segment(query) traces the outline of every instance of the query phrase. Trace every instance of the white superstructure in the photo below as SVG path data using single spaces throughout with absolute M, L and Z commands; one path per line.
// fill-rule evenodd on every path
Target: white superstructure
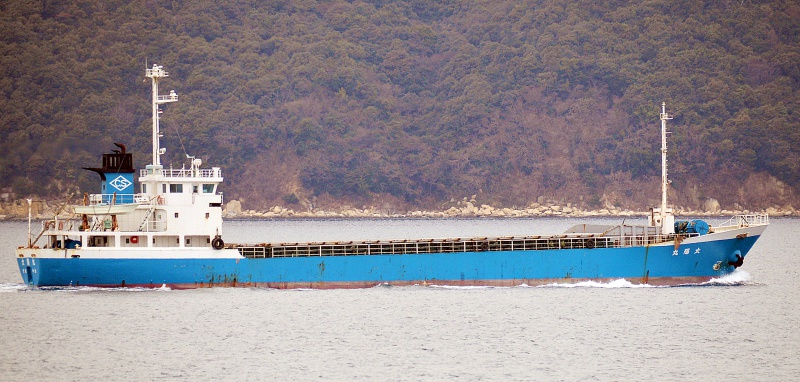
M 86 195 L 82 205 L 72 207 L 75 214 L 72 218 L 64 220 L 55 219 L 45 222 L 43 232 L 33 239 L 31 247 L 37 246 L 37 242 L 46 249 L 62 249 L 77 250 L 80 255 L 114 256 L 123 253 L 114 250 L 157 248 L 166 249 L 187 248 L 222 249 L 222 208 L 223 198 L 218 189 L 223 180 L 220 168 L 203 169 L 201 160 L 187 155 L 188 167 L 184 165 L 179 169 L 162 167 L 160 158 L 166 150 L 160 146 L 159 105 L 177 101 L 179 96 L 172 90 L 168 95 L 158 95 L 158 81 L 168 75 L 161 66 L 154 65 L 151 69 L 146 69 L 146 76 L 152 80 L 153 140 L 152 163 L 138 173 L 139 193 L 120 192 Z M 126 153 L 124 145 L 117 144 L 123 151 L 103 155 L 103 168 L 89 169 L 99 173 L 106 186 L 122 191 L 122 187 L 131 184 L 123 175 L 113 179 L 105 179 L 117 176 L 119 172 L 127 172 L 130 180 L 133 172 L 131 154 Z M 102 252 L 91 253 L 94 248 L 104 248 Z M 44 244 L 38 241 L 43 238 Z

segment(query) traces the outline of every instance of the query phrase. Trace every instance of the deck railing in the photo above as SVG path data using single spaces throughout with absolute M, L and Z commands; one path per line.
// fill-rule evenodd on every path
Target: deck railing
M 217 168 L 210 169 L 200 169 L 196 170 L 188 169 L 162 169 L 159 171 L 161 176 L 166 177 L 173 177 L 196 178 L 208 178 L 221 177 L 221 169 Z M 148 170 L 143 168 L 140 172 L 140 177 L 144 177 L 148 176 Z
M 139 231 L 144 232 L 163 232 L 167 230 L 167 222 L 162 220 L 147 220 L 141 224 Z
M 423 254 L 469 252 L 516 251 L 567 249 L 619 248 L 624 247 L 651 245 L 675 240 L 676 235 L 640 235 L 628 236 L 562 235 L 547 237 L 534 236 L 524 237 L 454 239 L 431 239 L 357 242 L 291 243 L 251 245 L 236 246 L 242 256 L 249 258 L 267 258 L 290 257 L 374 255 L 397 254 Z M 697 236 L 693 235 L 681 235 L 682 237 Z
M 139 204 L 149 204 L 149 196 L 146 194 L 139 193 L 137 194 L 90 194 L 88 200 L 90 205 L 123 204 L 130 204 L 134 203 Z
M 725 223 L 720 226 L 749 227 L 747 226 L 765 225 L 769 224 L 769 216 L 766 214 L 743 214 L 739 215 L 736 215 L 732 217 Z

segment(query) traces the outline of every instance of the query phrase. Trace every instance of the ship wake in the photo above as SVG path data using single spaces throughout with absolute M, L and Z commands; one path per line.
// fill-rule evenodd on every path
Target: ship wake
M 706 282 L 698 285 L 705 286 L 728 286 L 749 285 L 753 285 L 752 277 L 749 273 L 741 269 L 737 269 L 733 272 L 720 278 L 714 278 Z
M 624 279 L 617 279 L 606 282 L 590 281 L 592 280 L 573 283 L 554 283 L 537 286 L 535 288 L 602 288 L 607 289 L 630 288 L 646 288 L 661 287 L 659 286 L 644 284 L 635 284 L 623 278 Z

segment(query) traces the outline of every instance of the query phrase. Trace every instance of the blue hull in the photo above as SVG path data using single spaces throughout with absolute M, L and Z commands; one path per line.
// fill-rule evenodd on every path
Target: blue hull
M 682 244 L 677 250 L 671 245 L 660 245 L 619 248 L 611 248 L 472 252 L 419 254 L 288 257 L 284 258 L 164 259 L 129 258 L 123 259 L 61 258 L 18 258 L 22 280 L 34 286 L 130 286 L 188 288 L 215 286 L 244 286 L 282 288 L 324 288 L 367 287 L 381 284 L 400 285 L 426 284 L 451 285 L 538 285 L 555 282 L 573 282 L 587 280 L 610 280 L 623 278 L 635 283 L 676 284 L 706 281 L 733 272 L 737 253 L 744 257 L 759 237 L 754 235 L 744 238 Z

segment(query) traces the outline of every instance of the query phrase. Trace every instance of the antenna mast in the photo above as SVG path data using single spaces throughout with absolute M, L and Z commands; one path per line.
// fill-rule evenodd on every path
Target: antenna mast
M 159 105 L 177 101 L 178 97 L 174 90 L 170 91 L 169 95 L 158 95 L 158 83 L 159 79 L 169 76 L 167 72 L 163 70 L 163 66 L 159 66 L 154 64 L 152 69 L 146 69 L 146 77 L 152 78 L 152 108 L 153 130 L 152 135 L 153 155 L 152 164 L 156 166 L 161 166 L 160 155 L 164 154 L 166 150 L 160 147 L 160 140 L 159 113 L 160 115 Z
M 673 118 L 665 112 L 665 102 L 662 102 L 662 110 L 660 114 L 661 126 L 661 135 L 662 145 L 661 149 L 662 169 L 662 191 L 661 212 L 663 217 L 667 210 L 667 191 L 669 182 L 667 172 L 667 137 L 666 121 Z
M 662 102 L 662 107 L 660 115 L 661 125 L 661 138 L 662 180 L 661 184 L 662 192 L 661 205 L 651 208 L 649 227 L 661 227 L 661 234 L 670 234 L 674 233 L 674 220 L 673 209 L 667 205 L 667 194 L 669 182 L 667 174 L 667 136 L 666 121 L 673 117 L 666 113 L 666 107 L 665 102 Z

